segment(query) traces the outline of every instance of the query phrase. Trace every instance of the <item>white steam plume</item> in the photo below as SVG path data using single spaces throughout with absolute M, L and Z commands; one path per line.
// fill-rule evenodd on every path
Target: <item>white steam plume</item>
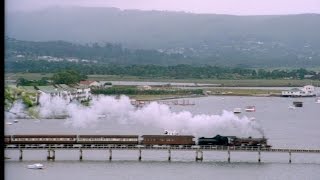
M 96 96 L 91 102 L 91 106 L 84 106 L 80 104 L 72 103 L 67 104 L 67 102 L 61 99 L 52 98 L 40 100 L 40 111 L 44 115 L 54 115 L 58 113 L 67 113 L 69 116 L 67 123 L 72 126 L 78 128 L 83 128 L 101 123 L 105 123 L 116 122 L 120 124 L 135 124 L 147 127 L 156 127 L 158 128 L 175 130 L 179 132 L 189 133 L 203 135 L 214 135 L 219 133 L 223 135 L 228 135 L 228 133 L 236 133 L 234 135 L 249 135 L 257 133 L 264 135 L 261 126 L 255 121 L 253 121 L 247 117 L 238 117 L 232 112 L 223 110 L 221 115 L 211 115 L 205 114 L 193 115 L 190 111 L 172 112 L 168 105 L 159 104 L 155 102 L 151 103 L 140 109 L 136 109 L 130 102 L 130 99 L 126 96 L 122 96 L 118 99 L 108 96 Z M 105 114 L 105 118 L 101 119 L 98 117 Z
M 27 114 L 25 112 L 25 108 L 26 108 L 24 104 L 23 105 L 22 101 L 19 101 L 15 102 L 8 112 L 9 113 L 5 113 L 7 119 L 13 119 L 18 117 L 19 118 L 23 118 L 27 117 Z
M 40 104 L 39 112 L 39 116 L 43 118 L 53 117 L 62 115 L 66 115 L 68 113 L 67 111 L 68 103 L 70 103 L 66 100 L 57 96 L 51 97 L 52 96 L 44 93 L 42 93 L 39 98 L 39 106 Z

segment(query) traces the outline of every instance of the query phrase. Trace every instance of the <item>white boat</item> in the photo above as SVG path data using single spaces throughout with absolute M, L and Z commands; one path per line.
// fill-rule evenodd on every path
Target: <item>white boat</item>
M 249 120 L 251 121 L 255 121 L 257 119 L 254 117 L 250 117 Z
M 247 106 L 245 110 L 247 112 L 255 112 L 256 111 L 255 106 Z
M 295 109 L 295 106 L 290 105 L 288 108 L 291 109 Z
M 241 113 L 241 108 L 234 108 L 233 112 L 236 113 Z
M 315 103 L 319 103 L 320 105 L 320 98 L 317 98 L 315 102 Z
M 12 125 L 14 123 L 10 122 L 6 122 L 6 125 Z
M 37 164 L 28 165 L 28 168 L 31 169 L 43 169 L 44 167 L 44 165 L 39 163 L 35 163 Z
M 102 114 L 97 116 L 99 117 L 97 118 L 102 119 L 107 117 L 107 115 Z
M 14 121 L 14 123 L 18 123 L 19 122 L 16 118 Z

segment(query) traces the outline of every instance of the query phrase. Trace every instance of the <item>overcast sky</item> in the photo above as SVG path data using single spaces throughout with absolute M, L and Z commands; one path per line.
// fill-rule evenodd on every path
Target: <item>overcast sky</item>
M 116 7 L 122 9 L 158 10 L 177 11 L 182 11 L 196 13 L 232 14 L 237 15 L 251 15 L 286 14 L 315 13 L 320 13 L 320 0 L 5 0 L 6 11 L 22 11 L 20 10 L 28 11 L 41 9 L 52 6 L 78 6 L 101 7 Z

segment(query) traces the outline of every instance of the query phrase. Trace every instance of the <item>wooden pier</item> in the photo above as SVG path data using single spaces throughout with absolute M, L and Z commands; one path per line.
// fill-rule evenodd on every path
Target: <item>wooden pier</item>
M 195 151 L 196 155 L 195 160 L 197 161 L 201 161 L 204 159 L 203 155 L 203 151 L 222 151 L 227 152 L 227 161 L 231 163 L 231 152 L 245 152 L 258 153 L 258 162 L 261 162 L 261 152 L 267 152 L 288 153 L 289 157 L 289 163 L 292 162 L 291 158 L 293 153 L 315 153 L 320 154 L 320 149 L 300 149 L 278 148 L 273 148 L 251 147 L 227 146 L 200 146 L 196 145 L 190 146 L 179 145 L 167 146 L 155 146 L 135 145 L 131 145 L 115 144 L 111 145 L 107 144 L 9 144 L 11 145 L 5 144 L 5 150 L 20 150 L 19 159 L 22 160 L 23 158 L 23 150 L 48 150 L 47 160 L 55 160 L 55 150 L 79 150 L 79 160 L 83 160 L 83 150 L 106 150 L 107 153 L 109 153 L 109 160 L 112 161 L 112 152 L 115 150 L 133 150 L 138 151 L 138 160 L 141 161 L 142 159 L 142 152 L 149 150 L 157 150 L 168 151 L 168 161 L 171 161 L 171 151 Z

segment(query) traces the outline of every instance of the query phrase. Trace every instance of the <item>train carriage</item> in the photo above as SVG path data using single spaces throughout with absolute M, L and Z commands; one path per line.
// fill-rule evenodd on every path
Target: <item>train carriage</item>
M 4 143 L 6 144 L 10 144 L 11 142 L 11 136 L 9 135 L 5 135 L 4 138 Z
M 143 140 L 141 142 L 142 145 L 195 145 L 194 136 L 188 135 L 144 135 L 142 136 Z
M 77 143 L 82 144 L 87 144 L 91 143 L 100 144 L 128 144 L 137 145 L 139 142 L 139 136 L 137 135 L 79 135 L 77 141 Z
M 12 135 L 11 138 L 11 144 L 71 144 L 76 143 L 77 136 L 75 135 Z

